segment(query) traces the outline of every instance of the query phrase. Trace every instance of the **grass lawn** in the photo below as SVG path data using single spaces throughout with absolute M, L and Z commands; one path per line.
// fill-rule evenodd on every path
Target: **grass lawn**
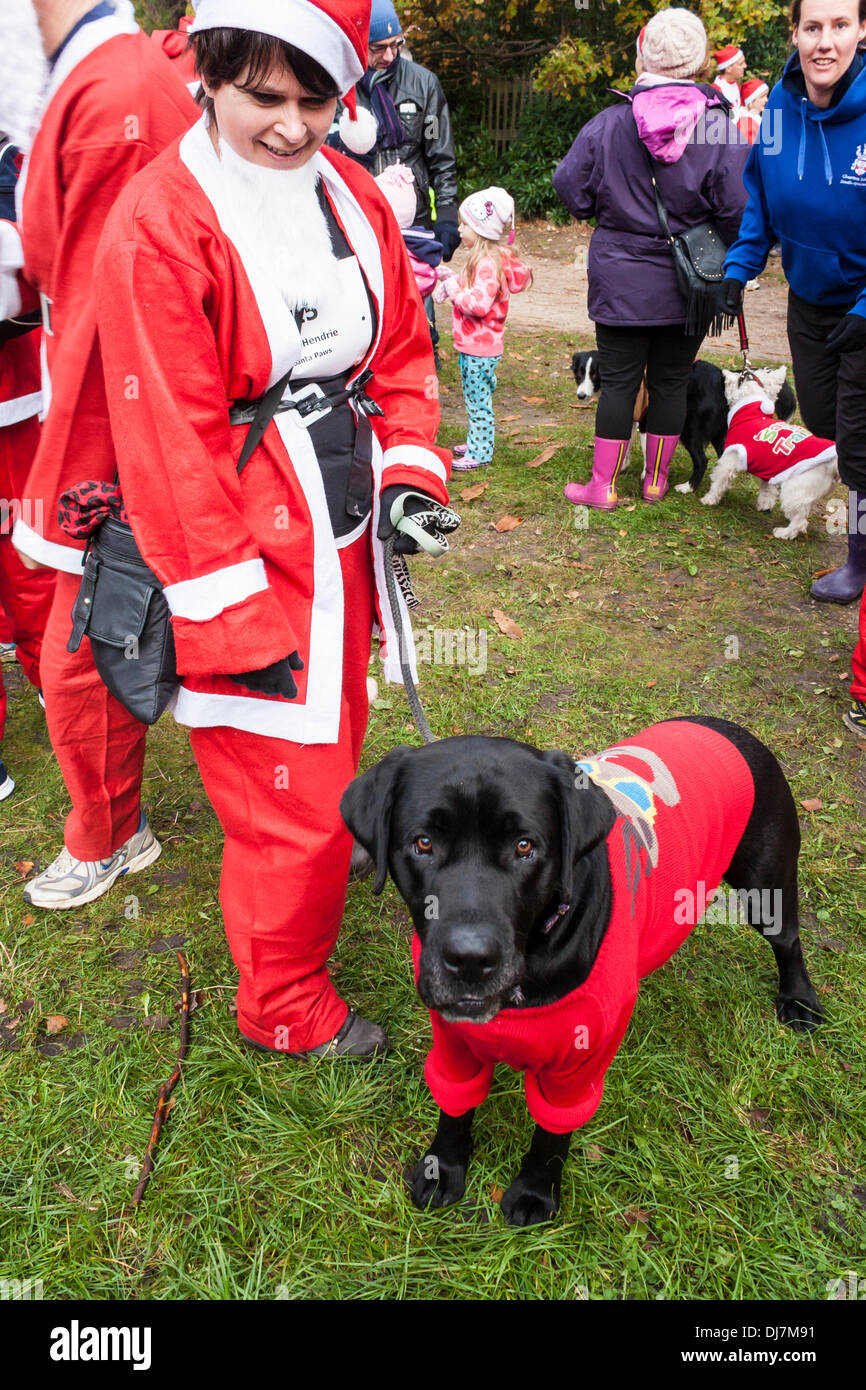
M 239 1046 L 232 1010 L 235 977 L 218 910 L 220 837 L 182 731 L 166 718 L 151 735 L 144 792 L 151 823 L 165 847 L 159 864 L 78 913 L 28 911 L 19 888 L 60 850 L 66 801 L 35 695 L 7 665 L 12 697 L 4 757 L 19 786 L 3 807 L 0 921 L 0 1278 L 42 1279 L 45 1298 L 363 1298 L 824 1299 L 829 1281 L 863 1269 L 864 1180 L 864 751 L 840 723 L 857 612 L 810 602 L 811 573 L 835 563 L 842 549 L 814 518 L 809 540 L 773 541 L 770 518 L 754 510 L 755 485 L 741 480 L 716 510 L 673 492 L 659 508 L 637 503 L 637 466 L 625 476 L 626 505 L 577 529 L 562 484 L 589 476 L 594 412 L 576 409 L 568 338 L 511 335 L 499 377 L 497 463 L 487 474 L 455 478 L 455 501 L 465 520 L 450 556 L 413 565 L 422 606 L 415 623 L 435 656 L 465 626 L 474 663 L 425 665 L 421 695 L 435 733 L 488 732 L 585 753 L 675 713 L 712 713 L 747 723 L 779 755 L 802 809 L 801 895 L 804 951 L 829 1022 L 812 1037 L 797 1037 L 774 1020 L 775 967 L 769 947 L 746 926 L 699 926 L 672 962 L 646 981 L 595 1119 L 574 1137 L 557 1224 L 513 1233 L 496 1208 L 532 1132 L 518 1075 L 503 1071 L 476 1123 L 476 1150 L 463 1203 L 440 1214 L 418 1214 L 403 1193 L 402 1172 L 434 1131 L 436 1112 L 421 1077 L 430 1023 L 412 985 L 409 919 L 392 887 L 375 900 L 368 882 L 351 889 L 334 969 L 346 999 L 387 1026 L 396 1046 L 385 1063 L 306 1065 L 260 1057 Z M 189 1057 L 144 1206 L 129 1210 L 159 1084 L 169 1076 L 177 1046 L 178 970 L 173 948 L 183 941 L 200 998 Z M 399 742 L 418 743 L 401 690 L 381 687 L 365 751 L 366 766 Z M 442 440 L 453 444 L 466 436 L 455 356 L 445 340 Z M 493 609 L 519 624 L 521 638 L 501 633 Z M 510 532 L 491 529 L 506 514 L 523 520 Z M 683 481 L 691 465 L 678 452 L 673 481 Z M 459 490 L 486 482 L 482 495 L 465 501 Z M 552 445 L 557 450 L 536 468 L 525 466 Z

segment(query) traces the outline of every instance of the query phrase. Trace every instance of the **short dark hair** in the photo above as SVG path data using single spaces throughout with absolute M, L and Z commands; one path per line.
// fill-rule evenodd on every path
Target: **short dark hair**
M 801 16 L 802 0 L 793 0 L 790 16 L 790 20 L 792 27 L 796 27 L 800 25 Z M 858 22 L 863 23 L 866 18 L 866 0 L 859 0 L 858 7 Z
M 230 28 L 214 28 L 199 32 L 189 40 L 195 51 L 195 73 L 213 88 L 236 82 L 238 77 L 245 74 L 243 83 L 238 84 L 242 90 L 253 89 L 275 65 L 288 68 L 299 82 L 312 96 L 324 99 L 341 96 L 339 88 L 329 73 L 315 60 L 292 44 L 273 36 L 253 31 Z M 200 86 L 195 98 L 208 114 L 213 115 L 213 101 Z

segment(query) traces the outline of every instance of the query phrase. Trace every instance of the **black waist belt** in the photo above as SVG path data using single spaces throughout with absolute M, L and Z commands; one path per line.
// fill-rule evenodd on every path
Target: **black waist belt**
M 277 413 L 293 409 L 306 429 L 323 420 L 333 410 L 345 405 L 352 405 L 358 415 L 354 449 L 345 493 L 345 509 L 350 516 L 362 518 L 369 513 L 372 497 L 372 429 L 369 416 L 382 416 L 385 412 L 367 393 L 365 388 L 373 376 L 372 370 L 367 368 L 347 387 L 345 374 L 318 382 L 301 382 L 295 391 L 288 391 L 282 380 L 270 389 L 272 393 L 281 388 L 278 402 L 266 415 L 267 420 Z M 260 414 L 268 393 L 261 399 L 236 404 L 229 409 L 229 420 L 232 425 L 253 423 Z

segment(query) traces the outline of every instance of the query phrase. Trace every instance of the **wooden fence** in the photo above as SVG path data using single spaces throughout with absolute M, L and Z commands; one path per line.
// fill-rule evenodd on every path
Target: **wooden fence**
M 485 126 L 490 135 L 497 153 L 502 153 L 516 136 L 522 111 L 533 91 L 533 83 L 531 74 L 487 79 L 488 89 Z

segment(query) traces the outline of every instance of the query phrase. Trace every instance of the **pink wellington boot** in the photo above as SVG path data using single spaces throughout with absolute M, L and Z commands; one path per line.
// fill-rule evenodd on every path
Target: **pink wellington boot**
M 656 502 L 662 500 L 668 489 L 668 477 L 669 465 L 679 440 L 679 436 L 659 436 L 647 433 L 646 438 L 646 468 L 643 484 L 643 500 L 647 502 Z
M 568 483 L 564 490 L 565 497 L 574 504 L 610 511 L 615 510 L 617 503 L 616 482 L 623 465 L 628 457 L 630 440 L 612 440 L 596 437 L 594 441 L 594 452 L 592 476 L 587 484 Z

